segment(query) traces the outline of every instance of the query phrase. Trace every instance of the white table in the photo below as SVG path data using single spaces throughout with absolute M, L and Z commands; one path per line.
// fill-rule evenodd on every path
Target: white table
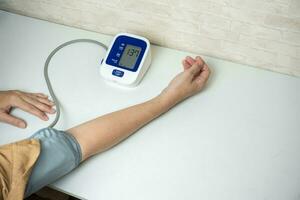
M 51 186 L 84 199 L 127 200 L 180 200 L 184 199 L 227 200 L 258 200 L 262 199 L 283 200 L 294 200 L 300 198 L 300 79 L 233 63 L 218 59 L 205 57 L 213 71 L 211 79 L 206 89 L 198 95 L 189 99 L 144 128 L 124 142 L 112 149 L 85 162 L 77 169 Z M 50 78 L 62 105 L 62 115 L 57 128 L 66 129 L 89 119 L 148 99 L 159 93 L 181 69 L 180 63 L 182 58 L 189 53 L 152 45 L 153 63 L 141 84 L 137 88 L 126 90 L 112 87 L 104 82 L 98 73 L 100 61 L 104 54 L 103 50 L 96 45 L 82 43 L 70 46 L 60 51 L 54 58 L 50 66 Z M 79 38 L 92 38 L 108 44 L 113 37 L 68 27 L 0 11 L 0 90 L 15 89 L 48 93 L 43 76 L 43 65 L 48 54 L 57 46 L 66 41 Z M 14 114 L 25 119 L 29 125 L 27 129 L 23 130 L 0 123 L 0 145 L 25 138 L 40 128 L 47 126 L 50 122 L 44 122 L 26 113 L 16 110 Z

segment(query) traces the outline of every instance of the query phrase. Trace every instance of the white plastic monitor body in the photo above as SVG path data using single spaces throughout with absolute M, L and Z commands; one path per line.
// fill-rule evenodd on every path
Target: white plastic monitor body
M 150 44 L 149 40 L 143 37 L 127 33 L 120 33 L 115 36 L 110 45 L 100 68 L 100 73 L 102 77 L 106 80 L 125 86 L 133 87 L 138 85 L 147 71 L 151 63 L 151 53 Z M 136 59 L 132 59 L 134 55 L 136 55 Z M 127 67 L 126 63 L 129 64 Z

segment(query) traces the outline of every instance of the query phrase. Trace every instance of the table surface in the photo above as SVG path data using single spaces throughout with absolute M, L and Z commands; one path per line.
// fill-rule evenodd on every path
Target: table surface
M 98 155 L 87 161 L 71 173 L 50 186 L 84 199 L 127 200 L 180 200 L 184 199 L 229 200 L 277 199 L 288 200 L 300 199 L 300 79 L 298 78 L 266 71 L 210 57 L 205 57 L 213 72 L 209 83 L 204 91 L 180 104 L 169 112 L 140 130 L 128 139 L 107 152 Z M 95 44 L 80 43 L 62 49 L 52 60 L 49 74 L 55 90 L 62 104 L 62 116 L 56 128 L 66 129 L 95 117 L 148 99 L 158 94 L 177 73 L 181 71 L 181 60 L 184 56 L 193 54 L 152 45 L 152 65 L 139 86 L 133 89 L 123 89 L 111 86 L 103 81 L 98 72 L 100 61 L 105 52 Z M 16 89 L 28 91 L 48 93 L 43 76 L 43 65 L 49 53 L 60 44 L 73 39 L 84 38 L 96 39 L 108 45 L 112 37 L 0 11 L 0 90 Z M 0 123 L 0 145 L 28 137 L 35 131 L 47 125 L 51 122 L 43 122 L 33 116 L 15 109 L 12 113 L 24 119 L 30 124 L 25 130 L 15 128 L 5 124 Z

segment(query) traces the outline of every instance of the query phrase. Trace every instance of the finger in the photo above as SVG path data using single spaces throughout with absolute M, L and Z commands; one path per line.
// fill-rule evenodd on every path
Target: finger
M 189 56 L 188 57 L 187 55 L 186 60 L 191 67 L 195 62 L 196 60 Z
M 0 116 L 0 121 L 3 121 L 4 122 L 20 128 L 26 128 L 26 122 L 16 117 L 10 115 L 6 113 L 1 113 Z
M 29 93 L 32 95 L 42 98 L 47 98 L 48 100 L 48 95 L 41 93 Z
M 15 102 L 14 106 L 19 108 L 24 111 L 32 114 L 40 118 L 40 119 L 45 120 L 45 121 L 49 119 L 47 115 L 43 112 L 37 108 L 33 105 L 27 102 L 23 99 L 21 98 L 17 98 L 19 99 Z
M 40 110 L 47 113 L 51 114 L 55 113 L 55 111 L 52 107 L 40 102 L 40 101 L 37 100 L 28 96 L 22 96 L 21 98 L 27 102 L 28 103 L 34 106 Z
M 184 70 L 186 70 L 192 66 L 184 59 L 183 61 L 182 59 L 182 63 Z
M 55 105 L 54 102 L 53 102 L 47 98 L 42 98 L 33 94 L 30 94 L 30 97 L 37 100 L 38 101 L 52 107 L 53 106 Z
M 193 80 L 194 78 L 194 77 L 198 75 L 203 66 L 201 66 L 197 63 L 195 63 L 191 66 L 193 67 L 191 67 L 187 70 L 191 76 L 192 78 Z
M 37 97 L 36 100 L 38 100 L 38 101 L 47 105 L 51 107 L 53 107 L 55 105 L 54 102 L 48 99 L 41 98 Z
M 207 64 L 204 64 L 202 71 L 199 75 L 195 80 L 197 84 L 202 85 L 206 83 L 208 79 L 210 74 L 210 70 Z
M 200 56 L 196 56 L 196 59 L 195 59 L 198 64 L 200 65 L 204 65 L 205 63 L 205 62 Z

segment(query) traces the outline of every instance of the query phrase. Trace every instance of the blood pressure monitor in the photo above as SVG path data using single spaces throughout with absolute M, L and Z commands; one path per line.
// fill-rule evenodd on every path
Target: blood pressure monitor
M 138 85 L 141 80 L 148 69 L 151 63 L 151 59 L 150 42 L 146 38 L 139 36 L 131 34 L 125 33 L 121 33 L 115 36 L 109 48 L 100 68 L 100 72 L 101 76 L 107 80 L 112 81 L 119 84 L 127 86 L 134 86 Z

